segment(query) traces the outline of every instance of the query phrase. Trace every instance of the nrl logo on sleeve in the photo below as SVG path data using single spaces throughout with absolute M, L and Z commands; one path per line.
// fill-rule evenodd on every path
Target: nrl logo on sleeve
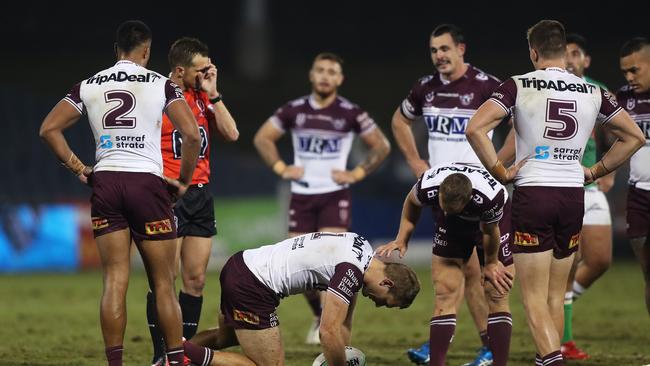
M 172 225 L 171 224 L 171 220 L 167 219 L 151 222 L 145 223 L 145 233 L 148 235 L 152 235 L 169 233 L 173 231 Z

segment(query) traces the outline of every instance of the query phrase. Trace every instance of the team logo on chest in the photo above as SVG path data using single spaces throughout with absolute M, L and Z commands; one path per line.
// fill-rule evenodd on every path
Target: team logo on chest
M 425 100 L 427 103 L 431 103 L 434 99 L 435 93 L 433 92 L 431 92 L 425 95 Z
M 306 115 L 303 113 L 298 113 L 295 120 L 296 126 L 298 126 L 299 127 L 304 125 L 306 121 Z
M 470 105 L 474 97 L 474 93 L 468 93 L 470 94 L 465 94 L 459 95 L 460 103 L 466 106 Z
M 635 98 L 630 98 L 628 99 L 627 100 L 626 109 L 629 110 L 630 110 L 634 109 L 636 105 L 636 101 Z
M 333 125 L 335 129 L 340 130 L 341 130 L 344 128 L 345 124 L 345 119 L 334 119 L 333 121 Z
M 298 136 L 298 145 L 297 147 L 300 152 L 305 152 L 318 154 L 331 153 L 340 153 L 342 146 L 342 139 L 334 137 L 335 138 L 323 138 L 316 136 Z

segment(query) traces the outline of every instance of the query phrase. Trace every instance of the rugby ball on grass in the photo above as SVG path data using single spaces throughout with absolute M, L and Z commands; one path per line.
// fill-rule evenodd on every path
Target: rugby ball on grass
M 358 349 L 350 346 L 345 346 L 346 364 L 348 366 L 366 366 L 366 358 L 364 353 Z M 316 357 L 311 366 L 327 366 L 328 364 L 323 352 Z

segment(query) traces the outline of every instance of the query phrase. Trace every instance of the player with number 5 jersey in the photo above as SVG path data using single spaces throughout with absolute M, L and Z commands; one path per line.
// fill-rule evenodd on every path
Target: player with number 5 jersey
M 565 365 L 560 350 L 559 330 L 563 327 L 563 307 L 565 287 L 578 245 L 584 212 L 584 185 L 613 171 L 629 158 L 644 142 L 643 135 L 630 117 L 608 92 L 566 71 L 566 38 L 563 24 L 553 20 L 542 20 L 528 30 L 529 54 L 536 71 L 507 79 L 480 108 L 470 121 L 466 134 L 471 145 L 483 164 L 495 178 L 504 184 L 514 180 L 515 189 L 512 206 L 513 254 L 529 325 L 536 345 L 538 362 L 547 366 Z M 503 118 L 512 113 L 516 135 L 516 161 L 513 167 L 506 169 L 499 160 L 488 134 Z M 591 167 L 582 167 L 581 162 L 584 148 L 596 122 L 600 123 L 618 139 L 603 157 Z

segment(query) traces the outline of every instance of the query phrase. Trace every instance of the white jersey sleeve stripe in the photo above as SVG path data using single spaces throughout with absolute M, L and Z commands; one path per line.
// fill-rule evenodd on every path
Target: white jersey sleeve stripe
M 274 127 L 283 132 L 286 132 L 284 128 L 282 126 L 282 122 L 276 115 L 269 117 L 269 120 Z
M 408 100 L 405 99 L 400 106 L 400 110 L 403 116 L 410 120 L 415 120 L 418 116 L 415 115 L 409 111 L 406 104 L 409 103 Z
M 339 298 L 345 303 L 348 305 L 350 305 L 350 302 L 346 299 L 344 295 L 341 294 L 334 289 L 330 288 L 329 287 L 327 291 L 335 295 Z
M 182 98 L 177 98 L 170 100 L 165 106 L 165 110 L 173 103 L 179 101 L 184 101 L 184 99 Z
M 62 99 L 62 100 L 67 102 L 73 106 L 80 114 L 83 114 L 83 111 L 77 103 L 76 103 L 71 99 L 67 97 L 66 97 Z
M 487 99 L 495 103 L 500 107 L 506 112 L 506 114 L 510 113 L 509 109 L 500 101 L 494 98 Z
M 620 113 L 623 109 L 624 108 L 619 107 L 619 108 L 605 119 L 600 123 L 603 125 L 607 123 L 615 116 Z
M 359 133 L 359 136 L 363 136 L 375 130 L 377 126 L 373 123 L 372 125 L 366 128 Z

